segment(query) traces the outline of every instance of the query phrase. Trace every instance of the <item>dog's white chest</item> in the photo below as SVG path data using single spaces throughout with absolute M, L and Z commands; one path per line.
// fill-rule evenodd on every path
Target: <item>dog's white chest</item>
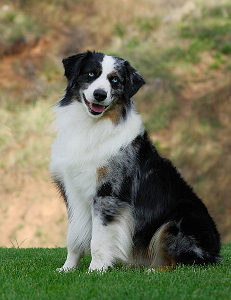
M 52 147 L 52 151 L 50 169 L 53 177 L 56 178 L 64 183 L 68 198 L 72 198 L 72 194 L 78 195 L 81 198 L 90 202 L 96 191 L 97 179 L 97 170 L 107 164 L 111 157 L 117 154 L 121 147 L 125 146 L 131 142 L 142 130 L 142 125 L 140 117 L 134 111 L 129 115 L 127 121 L 122 124 L 118 125 L 113 124 L 110 119 L 104 119 L 97 122 L 94 118 L 89 118 L 83 105 L 75 101 L 66 107 L 58 107 L 56 111 L 57 117 L 58 134 Z
M 66 137 L 69 135 L 60 133 L 57 137 L 52 147 L 51 164 L 50 168 L 53 175 L 58 179 L 62 181 L 65 185 L 66 192 L 68 193 L 69 199 L 76 197 L 85 201 L 90 201 L 94 195 L 96 190 L 97 174 L 97 169 L 104 160 L 105 159 L 101 158 L 101 163 L 97 157 L 93 155 L 88 146 L 88 143 L 84 143 L 82 139 L 75 137 L 70 140 Z

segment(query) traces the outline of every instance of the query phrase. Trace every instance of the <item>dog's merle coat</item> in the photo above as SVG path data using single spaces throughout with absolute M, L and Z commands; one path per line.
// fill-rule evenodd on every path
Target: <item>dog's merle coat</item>
M 63 60 L 65 72 L 68 82 L 64 98 L 56 104 L 58 135 L 52 147 L 51 163 L 50 167 L 52 176 L 61 191 L 66 203 L 69 221 L 69 226 L 67 239 L 68 251 L 67 259 L 61 270 L 66 270 L 76 267 L 85 252 L 91 251 L 92 259 L 89 270 L 105 270 L 118 260 L 125 263 L 154 266 L 174 265 L 178 263 L 189 264 L 214 263 L 220 259 L 220 238 L 215 225 L 205 206 L 181 176 L 168 159 L 161 157 L 150 141 L 143 127 L 140 116 L 136 112 L 131 98 L 145 82 L 128 62 L 120 58 L 107 56 L 103 54 L 88 51 Z

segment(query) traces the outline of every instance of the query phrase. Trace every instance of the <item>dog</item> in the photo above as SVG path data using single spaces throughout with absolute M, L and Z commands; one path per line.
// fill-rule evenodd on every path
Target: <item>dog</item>
M 55 106 L 57 136 L 52 146 L 50 169 L 51 175 L 65 202 L 68 216 L 68 224 L 67 243 L 68 253 L 66 261 L 60 271 L 68 271 L 77 267 L 84 254 L 90 250 L 92 259 L 88 270 L 105 271 L 117 262 L 133 265 L 156 267 L 171 266 L 178 264 L 206 264 L 220 261 L 220 237 L 215 224 L 206 207 L 168 159 L 161 156 L 151 142 L 142 124 L 141 118 L 135 109 L 132 98 L 145 83 L 140 74 L 123 58 L 108 56 L 102 53 L 88 51 L 63 59 L 63 63 L 67 84 L 64 96 Z

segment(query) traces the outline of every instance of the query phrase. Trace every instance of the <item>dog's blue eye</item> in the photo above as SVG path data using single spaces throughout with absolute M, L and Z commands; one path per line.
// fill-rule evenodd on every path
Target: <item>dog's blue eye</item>
M 112 80 L 113 83 L 118 83 L 118 78 L 116 77 L 115 76 Z
M 93 72 L 89 72 L 88 75 L 90 77 L 94 77 L 95 76 Z

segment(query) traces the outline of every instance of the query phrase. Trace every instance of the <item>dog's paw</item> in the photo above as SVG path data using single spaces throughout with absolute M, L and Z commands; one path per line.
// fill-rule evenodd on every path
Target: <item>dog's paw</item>
M 64 267 L 58 268 L 54 271 L 61 273 L 63 272 L 66 273 L 71 272 L 75 272 L 76 268 L 74 267 L 68 267 L 62 266 Z
M 101 263 L 99 263 L 92 261 L 89 267 L 88 273 L 90 273 L 94 271 L 96 271 L 102 273 L 106 272 L 109 266 L 107 266 Z

